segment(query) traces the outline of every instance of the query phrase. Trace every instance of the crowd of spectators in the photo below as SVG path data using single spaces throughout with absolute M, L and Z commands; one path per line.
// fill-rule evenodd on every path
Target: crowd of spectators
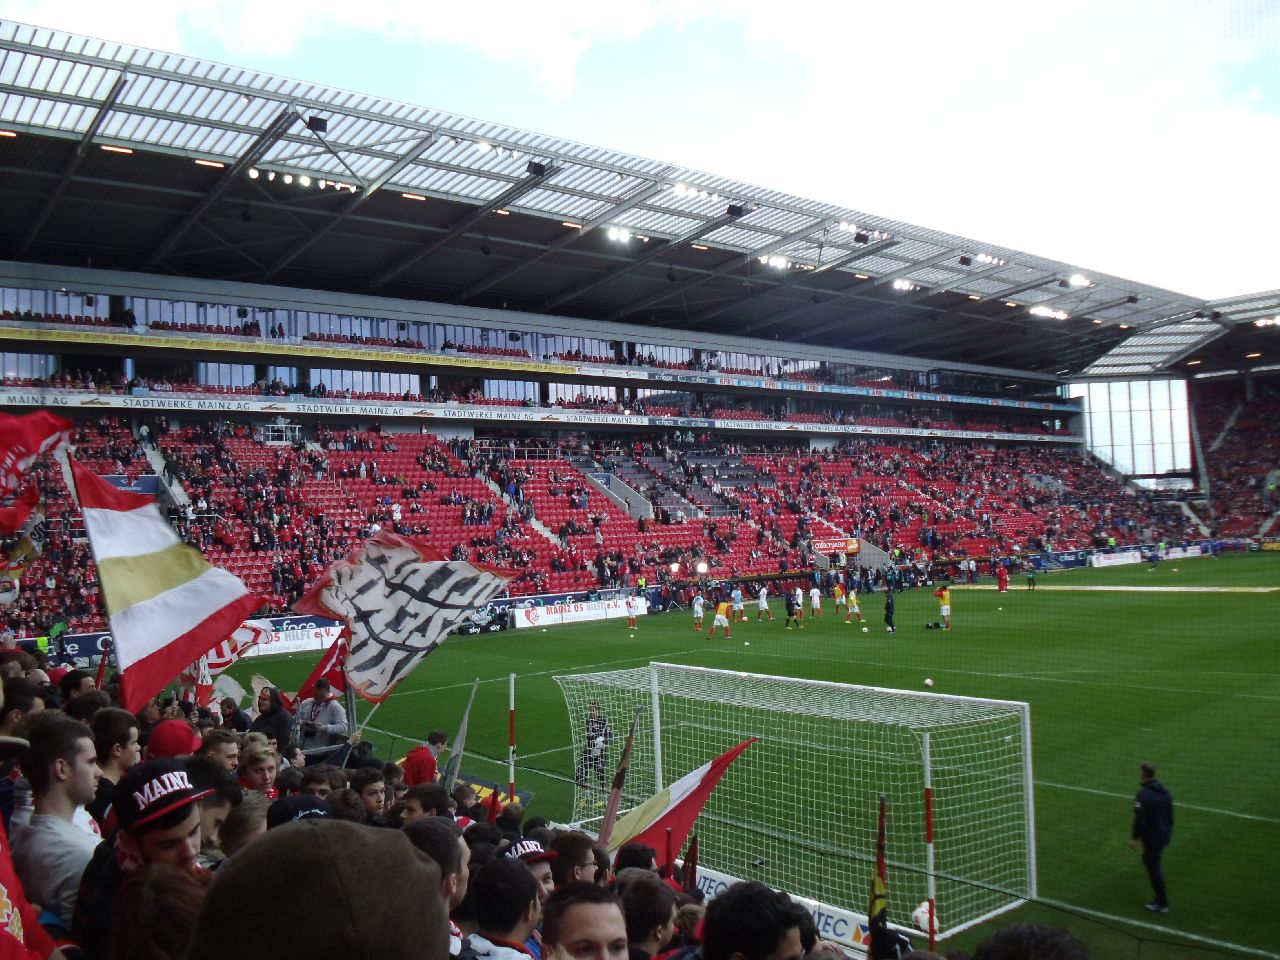
M 77 670 L 51 676 L 29 653 L 0 650 L 3 702 L 0 757 L 10 789 L 0 792 L 0 815 L 11 844 L 0 844 L 0 886 L 9 912 L 6 954 L 39 960 L 188 960 L 293 954 L 302 935 L 310 957 L 378 956 L 387 960 L 726 960 L 747 956 L 778 960 L 835 960 L 844 955 L 835 943 L 821 940 L 813 914 L 786 894 L 755 881 L 733 882 L 708 902 L 702 889 L 653 847 L 631 841 L 610 852 L 587 833 L 551 827 L 514 798 L 485 796 L 461 779 L 450 789 L 436 777 L 448 736 L 435 730 L 400 762 L 378 758 L 358 733 L 350 734 L 331 688 L 320 682 L 292 707 L 276 688 L 260 689 L 252 718 L 231 698 L 207 709 L 186 700 L 151 701 L 136 715 L 120 708 L 117 677 L 99 691 L 91 674 Z M 1018 924 L 998 931 L 975 951 L 973 960 L 1026 956 L 1087 960 L 1088 949 L 1067 933 Z M 874 932 L 869 957 L 937 958 L 894 930 Z M 331 713 L 341 721 L 326 725 L 306 719 Z
M 643 576 L 651 585 L 704 564 L 713 578 L 777 575 L 810 567 L 809 540 L 857 536 L 902 562 L 945 563 L 964 558 L 1199 538 L 1202 533 L 1176 502 L 1136 491 L 1074 451 L 940 441 L 887 443 L 860 439 L 817 452 L 786 441 L 723 442 L 709 432 L 685 431 L 612 440 L 582 436 L 532 441 L 443 441 L 423 433 L 389 433 L 378 427 L 316 430 L 314 442 L 267 443 L 262 427 L 220 419 L 172 429 L 166 417 L 150 416 L 130 422 L 104 414 L 77 427 L 77 455 L 97 471 L 135 481 L 151 471 L 144 450 L 154 446 L 164 459 L 160 479 L 186 494 L 168 510 L 179 535 L 244 580 L 264 601 L 262 614 L 285 613 L 318 574 L 380 528 L 423 539 L 447 556 L 513 570 L 512 597 L 634 585 Z M 48 547 L 25 574 L 17 598 L 0 612 L 4 625 L 21 636 L 43 635 L 62 621 L 74 632 L 103 628 L 95 572 L 59 468 L 40 460 L 33 475 L 46 503 Z M 637 518 L 586 480 L 586 472 L 622 477 L 653 506 L 653 516 Z M 1256 523 L 1258 514 L 1244 511 L 1237 520 Z
M 1226 535 L 1255 535 L 1280 509 L 1280 394 L 1260 385 L 1256 396 L 1247 400 L 1230 384 L 1197 402 L 1196 410 L 1209 478 L 1209 503 L 1203 519 Z

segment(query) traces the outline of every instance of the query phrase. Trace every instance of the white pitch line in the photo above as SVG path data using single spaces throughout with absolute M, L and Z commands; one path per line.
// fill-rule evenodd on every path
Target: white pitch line
M 1276 825 L 1280 825 L 1280 818 L 1271 817 L 1191 804 L 1179 800 L 1177 805 L 1179 810 L 1191 810 L 1196 812 Z M 1071 784 L 1063 784 L 1037 779 L 1035 783 L 1037 787 L 1047 787 L 1096 795 L 1115 799 L 1130 800 L 1133 794 L 1128 794 Z
M 1062 901 L 1043 898 L 1039 898 L 1033 902 L 1075 913 L 1160 933 L 1170 937 L 1184 938 L 1193 942 L 1222 948 L 1244 955 L 1260 957 L 1266 960 L 1280 960 L 1280 955 L 1265 950 L 1232 943 L 1219 939 L 1195 934 L 1148 921 L 1137 920 L 1082 907 Z
M 509 672 L 515 672 L 519 677 L 531 677 L 576 672 L 583 670 L 637 662 L 647 664 L 652 660 L 651 654 L 640 657 L 632 657 L 596 663 L 568 665 L 545 670 L 532 672 L 508 671 L 497 677 L 479 679 L 482 684 L 501 682 L 508 682 Z M 467 681 L 448 685 L 402 691 L 399 696 L 415 695 L 429 693 L 437 693 L 445 690 L 470 687 L 474 681 Z M 703 652 L 703 648 L 677 651 L 663 655 L 672 657 Z
M 1080 584 L 1074 585 L 1059 584 L 1055 585 L 1039 585 L 1035 591 L 1005 591 L 1010 594 L 1046 591 L 1073 592 L 1133 592 L 1156 593 L 1214 593 L 1237 594 L 1266 594 L 1280 592 L 1280 587 L 1262 586 L 1242 586 L 1238 587 L 1214 586 L 1128 585 L 1096 585 Z M 993 585 L 956 585 L 952 588 L 963 591 L 997 591 L 997 586 Z

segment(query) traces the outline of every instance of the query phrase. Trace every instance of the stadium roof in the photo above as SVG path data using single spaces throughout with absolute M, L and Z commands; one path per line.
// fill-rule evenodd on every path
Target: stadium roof
M 0 20 L 0 125 L 13 136 L 0 137 L 1 247 L 10 259 L 301 286 L 773 339 L 1016 368 L 1056 375 L 1123 375 L 1154 372 L 1216 338 L 1253 311 L 1280 313 L 1280 293 L 1238 310 L 1027 254 L 650 160 L 466 117 L 185 57 Z

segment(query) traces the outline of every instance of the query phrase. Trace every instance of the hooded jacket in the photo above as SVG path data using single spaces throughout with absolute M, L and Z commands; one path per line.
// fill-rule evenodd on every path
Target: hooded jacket
M 250 732 L 260 732 L 268 737 L 276 740 L 278 750 L 282 752 L 289 744 L 294 723 L 294 716 L 284 709 L 280 691 L 274 687 L 267 687 L 271 707 L 269 712 L 260 713 L 253 721 L 250 728 Z

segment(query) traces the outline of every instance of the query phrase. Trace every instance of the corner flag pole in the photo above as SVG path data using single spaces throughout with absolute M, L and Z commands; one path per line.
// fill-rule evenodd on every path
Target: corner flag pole
M 509 676 L 509 738 L 508 761 L 508 796 L 509 802 L 514 802 L 516 798 L 515 773 L 516 743 L 516 718 L 515 707 L 516 675 L 513 671 Z

